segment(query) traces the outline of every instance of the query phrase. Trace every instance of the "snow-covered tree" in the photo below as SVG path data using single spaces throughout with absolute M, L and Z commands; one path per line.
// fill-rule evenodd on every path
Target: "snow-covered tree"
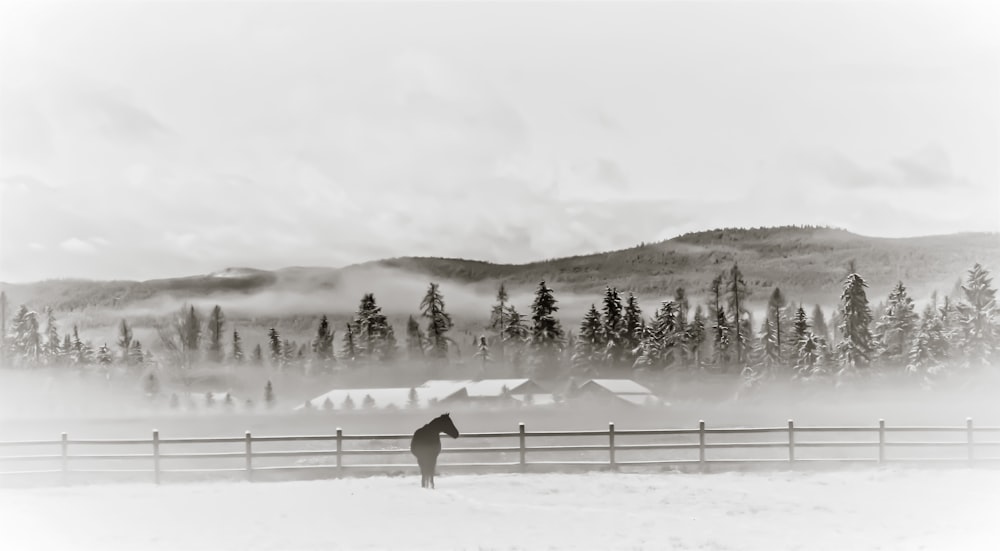
M 601 315 L 593 303 L 582 320 L 577 337 L 574 344 L 574 353 L 572 357 L 572 364 L 574 369 L 585 373 L 593 373 L 602 362 L 606 346 Z
M 884 312 L 876 324 L 874 335 L 880 346 L 880 355 L 882 360 L 892 365 L 902 365 L 907 361 L 911 348 L 911 343 L 918 321 L 918 317 L 914 310 L 914 305 L 912 300 L 907 294 L 905 287 L 901 281 L 894 286 L 889 295 Z
M 997 359 L 998 354 L 1000 330 L 998 326 L 998 310 L 996 302 L 996 291 L 993 287 L 989 272 L 977 263 L 969 270 L 966 282 L 962 287 L 964 301 L 958 305 L 958 324 L 960 329 L 962 350 L 965 358 L 965 365 L 972 367 L 983 367 L 988 366 Z
M 224 357 L 224 346 L 223 342 L 224 336 L 225 317 L 220 305 L 215 305 L 211 312 L 207 323 L 208 339 L 208 346 L 206 358 L 212 362 L 219 363 L 223 361 Z
M 450 316 L 445 310 L 445 303 L 437 283 L 430 283 L 426 294 L 420 304 L 421 314 L 427 321 L 426 337 L 428 342 L 428 356 L 442 363 L 447 361 L 450 341 L 446 333 L 454 326 Z
M 844 281 L 840 311 L 841 321 L 839 327 L 840 332 L 843 336 L 843 340 L 838 344 L 837 349 L 842 372 L 868 367 L 871 361 L 873 346 L 873 340 L 870 328 L 872 317 L 865 290 L 868 285 L 858 273 L 850 273 Z
M 537 371 L 542 377 L 552 375 L 557 366 L 557 361 L 562 347 L 564 334 L 559 321 L 554 315 L 558 310 L 557 301 L 552 290 L 542 280 L 537 290 L 531 307 L 532 311 L 530 334 L 530 341 L 533 361 Z

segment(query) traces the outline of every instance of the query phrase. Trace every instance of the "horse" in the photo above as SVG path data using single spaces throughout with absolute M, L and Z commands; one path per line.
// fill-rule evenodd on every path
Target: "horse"
M 415 431 L 411 440 L 410 451 L 417 459 L 421 472 L 421 487 L 434 489 L 434 480 L 437 458 L 441 450 L 441 443 L 440 434 L 444 433 L 454 438 L 459 438 L 459 432 L 450 417 L 448 412 L 431 420 L 431 421 Z

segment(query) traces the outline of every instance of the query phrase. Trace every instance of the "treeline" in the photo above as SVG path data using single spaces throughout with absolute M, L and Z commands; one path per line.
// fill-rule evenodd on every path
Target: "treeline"
M 871 308 L 864 279 L 851 265 L 845 278 L 838 306 L 829 318 L 817 304 L 808 313 L 804 306 L 786 298 L 777 286 L 770 293 L 763 318 L 757 324 L 749 308 L 751 297 L 738 265 L 732 265 L 709 282 L 707 304 L 692 305 L 684 288 L 679 288 L 647 318 L 633 293 L 623 297 L 615 288 L 607 287 L 600 301 L 592 304 L 575 331 L 562 328 L 555 292 L 542 281 L 526 314 L 518 311 L 501 283 L 483 334 L 474 338 L 472 358 L 484 374 L 526 375 L 548 380 L 566 376 L 627 376 L 632 372 L 706 371 L 739 374 L 752 384 L 778 379 L 811 379 L 867 373 L 908 373 L 932 378 L 948 371 L 1000 364 L 1000 318 L 989 273 L 978 264 L 969 270 L 957 297 L 931 298 L 919 314 L 903 282 L 897 283 L 884 302 Z M 357 312 L 338 330 L 324 314 L 312 339 L 300 343 L 282 337 L 277 327 L 270 327 L 265 343 L 256 343 L 248 353 L 239 330 L 229 329 L 222 308 L 216 305 L 205 318 L 191 305 L 156 327 L 159 340 L 156 356 L 134 337 L 128 320 L 120 320 L 114 341 L 96 346 L 80 339 L 76 326 L 62 336 L 54 312 L 47 308 L 41 315 L 22 305 L 8 321 L 6 297 L 1 295 L 4 366 L 27 368 L 41 365 L 122 366 L 129 368 L 188 368 L 197 364 L 222 364 L 267 367 L 275 371 L 315 374 L 372 365 L 401 363 L 442 364 L 452 361 L 457 344 L 449 335 L 454 326 L 438 284 L 431 283 L 419 305 L 419 315 L 409 317 L 401 340 L 371 292 L 362 297 Z

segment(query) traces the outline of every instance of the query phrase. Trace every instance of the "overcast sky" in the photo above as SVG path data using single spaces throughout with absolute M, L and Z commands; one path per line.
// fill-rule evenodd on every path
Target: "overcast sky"
M 0 281 L 22 281 L 59 277 L 139 279 L 205 273 L 232 266 L 342 265 L 390 256 L 427 255 L 519 262 L 626 247 L 691 231 L 726 226 L 829 224 L 867 235 L 894 236 L 1000 230 L 1000 51 L 998 11 L 987 4 L 824 2 L 401 4 L 183 2 L 138 4 L 3 5 L 0 22 Z

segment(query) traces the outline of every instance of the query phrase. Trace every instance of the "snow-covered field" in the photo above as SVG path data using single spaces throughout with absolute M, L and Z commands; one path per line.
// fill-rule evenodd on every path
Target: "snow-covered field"
M 280 483 L 207 483 L 158 486 L 138 484 L 0 490 L 0 548 L 15 550 L 231 550 L 432 549 L 557 549 L 863 550 L 867 549 L 1000 550 L 1000 470 L 870 470 L 801 473 L 787 472 L 703 474 L 629 474 L 617 473 L 466 475 L 439 476 L 437 491 L 422 490 L 416 477 L 380 477 Z

